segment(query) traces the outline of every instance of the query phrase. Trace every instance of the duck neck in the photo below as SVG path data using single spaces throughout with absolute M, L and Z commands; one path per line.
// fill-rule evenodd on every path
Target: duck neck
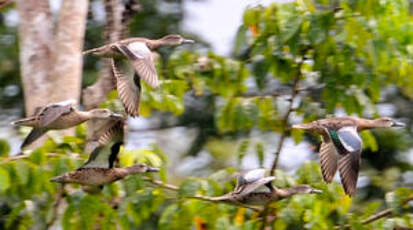
M 358 127 L 357 130 L 359 131 L 375 128 L 376 126 L 375 120 L 365 119 L 359 118 L 358 121 L 359 119 L 358 123 Z
M 140 167 L 137 166 L 139 165 L 135 165 L 128 167 L 124 168 L 129 176 L 129 174 L 135 174 L 140 173 L 142 172 Z
M 85 111 L 77 111 L 78 116 L 81 121 L 85 121 L 90 119 L 93 118 L 93 114 L 89 113 L 91 112 Z
M 159 40 L 148 40 L 146 43 L 147 47 L 151 50 L 155 50 L 161 47 L 166 46 L 165 42 L 164 44 L 161 39 L 157 39 Z
M 289 197 L 298 193 L 299 192 L 294 189 L 295 188 L 282 189 L 274 188 L 273 192 L 274 196 L 278 198 L 279 199 L 283 199 Z

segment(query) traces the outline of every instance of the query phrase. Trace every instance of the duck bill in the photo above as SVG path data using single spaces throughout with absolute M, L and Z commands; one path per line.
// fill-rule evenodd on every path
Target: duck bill
M 114 113 L 110 115 L 110 118 L 119 120 L 122 119 L 123 119 L 123 115 Z
M 146 171 L 147 172 L 158 172 L 160 169 L 156 167 L 148 167 Z
M 392 126 L 393 127 L 404 127 L 407 125 L 404 123 L 395 121 Z
M 314 189 L 312 189 L 311 193 L 314 194 L 321 194 L 322 192 L 322 190 Z
M 58 177 L 51 178 L 50 181 L 51 182 L 60 183 L 64 183 L 64 176 L 56 176 Z
M 195 41 L 190 39 L 183 39 L 182 42 L 184 44 L 191 44 L 195 43 Z

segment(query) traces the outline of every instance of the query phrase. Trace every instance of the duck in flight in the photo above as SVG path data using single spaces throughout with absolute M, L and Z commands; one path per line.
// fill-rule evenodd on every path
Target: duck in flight
M 130 61 L 139 77 L 149 84 L 152 88 L 156 88 L 159 86 L 159 82 L 154 62 L 151 51 L 153 51 L 161 47 L 168 46 L 176 46 L 188 43 L 194 43 L 194 40 L 184 39 L 181 35 L 171 34 L 158 39 L 151 39 L 140 37 L 136 37 L 125 39 L 112 43 L 96 48 L 84 51 L 83 55 L 92 54 L 100 56 L 114 58 L 119 58 L 126 57 Z
M 105 119 L 116 120 L 123 119 L 122 115 L 114 113 L 107 109 L 94 109 L 87 111 L 81 111 L 75 108 L 76 100 L 69 100 L 51 104 L 44 107 L 39 108 L 33 116 L 12 122 L 13 125 L 33 127 L 33 128 L 20 147 L 23 148 L 36 140 L 50 130 L 57 130 L 64 129 L 76 126 L 88 120 L 93 119 Z
M 234 203 L 239 203 L 245 205 L 264 205 L 270 202 L 276 201 L 287 198 L 296 194 L 312 194 L 319 193 L 323 192 L 308 185 L 300 185 L 289 188 L 282 189 L 274 187 L 271 183 L 276 178 L 272 176 L 265 177 L 266 169 L 255 169 L 245 173 L 239 174 L 237 180 L 237 184 L 233 192 L 220 196 L 211 198 L 215 201 L 224 201 Z M 257 190 L 264 185 L 268 189 L 264 191 Z
M 325 182 L 330 183 L 333 179 L 338 169 L 343 187 L 346 194 L 350 196 L 354 196 L 356 192 L 356 188 L 358 177 L 361 158 L 362 144 L 362 140 L 359 135 L 359 132 L 364 130 L 376 128 L 403 127 L 404 124 L 393 120 L 392 118 L 384 117 L 373 120 L 355 117 L 339 117 L 314 121 L 310 123 L 297 125 L 293 125 L 292 128 L 305 130 L 322 136 L 322 141 L 320 149 L 320 162 L 322 175 Z
M 78 169 L 74 171 L 65 173 L 50 180 L 51 182 L 64 183 L 73 183 L 90 186 L 97 186 L 101 187 L 105 184 L 119 180 L 129 175 L 148 172 L 156 172 L 160 169 L 153 167 L 151 167 L 145 164 L 136 164 L 132 166 L 124 168 L 115 168 L 114 165 L 120 150 L 120 146 L 124 143 L 122 142 L 123 130 L 123 121 L 118 121 L 100 137 L 98 141 L 101 145 L 94 149 L 86 163 Z

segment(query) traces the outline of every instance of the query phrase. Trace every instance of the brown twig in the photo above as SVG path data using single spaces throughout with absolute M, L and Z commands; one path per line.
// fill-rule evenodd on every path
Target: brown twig
M 291 113 L 296 109 L 292 106 L 294 106 L 294 102 L 296 97 L 302 89 L 303 90 L 307 90 L 307 88 L 301 88 L 303 89 L 298 88 L 299 86 L 299 82 L 301 75 L 301 67 L 303 63 L 304 62 L 299 62 L 297 67 L 297 71 L 294 77 L 294 80 L 292 86 L 291 85 L 292 91 L 290 101 L 288 108 L 286 113 L 282 119 L 282 124 L 281 126 L 282 130 L 280 135 L 281 135 L 274 154 L 275 156 L 270 172 L 270 176 L 274 176 L 276 167 L 277 167 L 281 151 L 283 147 L 286 137 L 287 137 L 289 128 L 288 127 L 288 123 Z M 261 230 L 264 230 L 267 224 L 267 217 L 270 209 L 268 205 L 266 205 L 262 212 L 263 220 L 261 227 Z M 271 222 L 275 220 L 275 218 L 273 218 Z
M 361 222 L 363 224 L 368 224 L 377 220 L 384 217 L 389 215 L 392 214 L 393 209 L 391 208 L 389 208 L 374 214 Z M 404 205 L 413 200 L 413 196 L 409 197 L 401 203 Z
M 298 90 L 298 86 L 301 74 L 301 67 L 302 63 L 303 62 L 299 63 L 297 68 L 298 70 L 293 83 L 292 88 L 292 92 L 289 106 L 287 111 L 282 120 L 282 124 L 281 126 L 282 130 L 279 142 L 278 143 L 276 150 L 274 154 L 275 158 L 272 165 L 270 173 L 271 176 L 274 176 L 275 172 L 275 170 L 278 164 L 279 158 L 285 139 L 287 135 L 288 127 L 288 122 L 292 111 L 294 111 L 293 104 L 294 106 L 294 101 L 299 92 Z
M 365 225 L 373 222 L 382 218 L 390 215 L 393 213 L 393 209 L 391 208 L 387 208 L 387 209 L 380 211 L 376 213 L 361 221 L 362 224 Z M 341 228 L 347 229 L 351 228 L 351 226 L 347 224 L 348 225 L 340 226 L 335 226 L 334 230 L 335 229 L 343 229 Z M 412 196 L 410 197 L 409 197 L 400 204 L 404 205 L 413 200 L 413 196 Z
M 32 155 L 30 154 L 26 154 L 24 155 L 20 155 L 8 157 L 2 158 L 0 158 L 0 164 L 5 163 L 12 161 L 16 161 L 17 160 L 29 158 Z M 61 154 L 55 153 L 47 153 L 46 156 L 49 157 L 66 157 L 76 159 L 82 159 L 79 154 L 73 154 L 75 153 L 68 155 Z

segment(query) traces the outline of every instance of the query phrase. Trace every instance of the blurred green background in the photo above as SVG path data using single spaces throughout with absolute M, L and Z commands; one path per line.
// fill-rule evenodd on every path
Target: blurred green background
M 413 109 L 413 3 L 407 0 L 289 1 L 239 1 L 199 0 L 195 1 L 139 0 L 140 8 L 134 15 L 129 28 L 130 35 L 157 38 L 170 33 L 179 33 L 197 41 L 196 45 L 161 49 L 157 69 L 163 85 L 157 91 L 144 86 L 141 105 L 141 117 L 129 120 L 129 135 L 120 155 L 122 167 L 140 161 L 163 167 L 157 179 L 179 186 L 179 191 L 169 191 L 146 182 L 141 176 L 134 176 L 107 186 L 99 194 L 88 194 L 78 186 L 68 186 L 63 194 L 58 185 L 48 182 L 51 177 L 79 167 L 88 156 L 81 154 L 85 140 L 85 125 L 78 126 L 75 137 L 61 138 L 52 134 L 45 144 L 23 159 L 10 158 L 19 151 L 19 145 L 28 130 L 12 127 L 9 122 L 24 115 L 22 88 L 19 66 L 18 17 L 14 4 L 0 10 L 0 202 L 0 229 L 264 229 L 261 215 L 240 207 L 184 198 L 196 194 L 213 196 L 232 191 L 235 181 L 228 175 L 239 170 L 273 166 L 277 144 L 283 139 L 274 185 L 284 187 L 305 183 L 324 190 L 322 195 L 302 195 L 270 205 L 270 213 L 274 218 L 267 225 L 273 229 L 343 229 L 349 224 L 351 229 L 396 229 L 400 227 L 413 227 L 413 205 L 402 202 L 413 195 L 413 150 L 412 131 Z M 346 115 L 366 117 L 390 116 L 407 124 L 405 129 L 363 131 L 364 150 L 357 195 L 352 199 L 344 195 L 337 176 L 334 183 L 327 185 L 321 180 L 317 152 L 320 141 L 316 136 L 290 131 L 289 125 L 327 117 Z M 105 43 L 102 33 L 105 18 L 103 1 L 91 0 L 86 31 L 85 50 Z M 95 57 L 85 57 L 82 88 L 92 85 L 96 78 L 102 61 Z M 362 224 L 364 220 L 374 213 L 391 207 L 393 214 L 368 224 Z M 110 107 L 117 103 L 116 93 L 111 93 L 103 106 Z M 63 201 L 55 202 L 62 193 Z

